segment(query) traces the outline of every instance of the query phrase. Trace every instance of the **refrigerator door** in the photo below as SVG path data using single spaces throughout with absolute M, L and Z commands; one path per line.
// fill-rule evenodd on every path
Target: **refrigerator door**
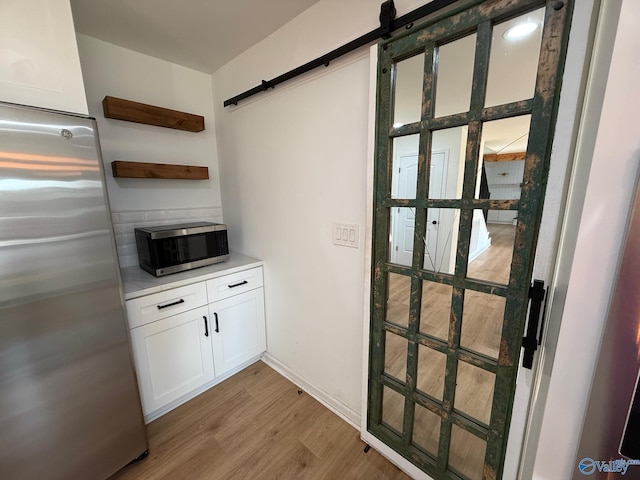
M 147 450 L 147 441 L 131 358 L 122 302 L 95 124 L 91 119 L 0 103 L 0 479 L 104 479 Z
M 573 480 L 583 479 L 589 474 L 594 479 L 608 479 L 619 478 L 640 479 L 640 397 L 637 383 L 640 369 L 640 271 L 640 183 L 637 184 L 635 200 L 629 220 L 629 224 L 607 321 L 604 331 L 578 452 L 575 461 Z

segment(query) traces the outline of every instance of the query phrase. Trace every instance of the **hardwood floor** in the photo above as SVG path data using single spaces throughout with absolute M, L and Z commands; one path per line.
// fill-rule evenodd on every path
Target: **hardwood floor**
M 467 290 L 464 302 L 461 341 L 463 347 L 494 358 L 498 355 L 505 302 L 504 298 Z M 454 408 L 486 424 L 490 421 L 495 375 L 461 361 L 458 366 Z M 492 245 L 470 264 L 468 270 L 468 277 L 504 284 L 508 284 L 515 234 L 515 225 L 488 224 L 488 228 L 492 239 Z M 423 281 L 420 331 L 446 341 L 448 337 L 452 291 L 450 286 Z M 450 465 L 471 479 L 480 478 L 486 445 L 483 441 L 463 431 L 454 429 L 451 448 Z M 418 389 L 439 400 L 443 400 L 446 355 L 419 344 L 418 353 L 418 372 L 416 383 Z M 408 326 L 410 292 L 410 277 L 390 273 L 387 319 L 400 325 Z M 386 331 L 385 342 L 385 372 L 404 382 L 406 373 L 407 339 Z M 415 417 L 414 428 L 414 441 L 428 452 L 437 455 L 439 427 L 439 418 L 420 411 Z M 405 397 L 385 387 L 383 394 L 383 422 L 401 432 Z
M 109 480 L 172 480 L 176 479 L 203 480 L 249 479 L 254 480 L 323 479 L 404 480 L 410 478 L 373 449 L 366 453 L 357 431 L 306 393 L 298 394 L 297 387 L 262 362 L 257 363 L 148 425 L 150 452 L 147 458 L 118 472 Z

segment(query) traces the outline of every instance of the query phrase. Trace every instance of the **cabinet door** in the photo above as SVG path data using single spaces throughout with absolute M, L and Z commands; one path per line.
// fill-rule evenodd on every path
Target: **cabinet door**
M 0 100 L 15 103 L 83 114 L 88 114 L 88 110 L 71 9 L 69 0 L 0 0 Z
M 144 414 L 149 414 L 212 380 L 214 376 L 213 362 L 211 346 L 212 325 L 208 317 L 208 310 L 205 306 L 132 329 L 131 336 Z
M 213 327 L 212 340 L 213 353 L 216 375 L 220 376 L 265 351 L 266 344 L 263 288 L 253 290 L 210 304 L 210 313 Z

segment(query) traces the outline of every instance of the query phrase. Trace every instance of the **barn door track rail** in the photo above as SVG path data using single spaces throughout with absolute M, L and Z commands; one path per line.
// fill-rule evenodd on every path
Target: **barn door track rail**
M 393 0 L 387 0 L 381 4 L 380 19 L 380 26 L 368 33 L 320 57 L 270 80 L 262 80 L 262 84 L 224 101 L 224 107 L 235 105 L 240 101 L 267 90 L 287 81 L 321 66 L 329 66 L 330 62 L 352 51 L 371 43 L 380 38 L 385 39 L 390 38 L 392 32 L 404 27 L 410 28 L 414 22 L 458 2 L 460 0 L 434 0 L 400 17 L 395 18 L 396 11 Z

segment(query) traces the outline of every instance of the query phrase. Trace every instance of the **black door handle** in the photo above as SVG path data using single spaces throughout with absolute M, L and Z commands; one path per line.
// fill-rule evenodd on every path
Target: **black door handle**
M 532 285 L 529 290 L 529 298 L 530 300 L 528 326 L 527 324 L 526 336 L 522 338 L 522 344 L 524 351 L 522 358 L 522 367 L 532 370 L 534 354 L 540 343 L 538 336 L 541 313 L 544 315 L 543 305 L 547 293 L 544 282 L 540 280 L 534 280 Z
M 215 332 L 218 333 L 219 333 L 219 327 L 218 318 L 218 314 L 214 312 L 215 324 Z
M 437 225 L 438 222 L 435 220 L 433 220 L 432 223 L 433 225 Z
M 208 337 L 209 335 L 208 326 L 207 317 L 205 316 L 203 316 L 205 328 L 205 336 Z
M 228 285 L 228 288 L 233 288 L 247 284 L 248 284 L 248 281 L 246 280 L 243 281 L 236 284 L 230 285 Z
M 157 307 L 159 310 L 172 306 L 184 303 L 185 302 L 184 299 L 180 299 L 180 300 L 164 305 L 157 305 Z

